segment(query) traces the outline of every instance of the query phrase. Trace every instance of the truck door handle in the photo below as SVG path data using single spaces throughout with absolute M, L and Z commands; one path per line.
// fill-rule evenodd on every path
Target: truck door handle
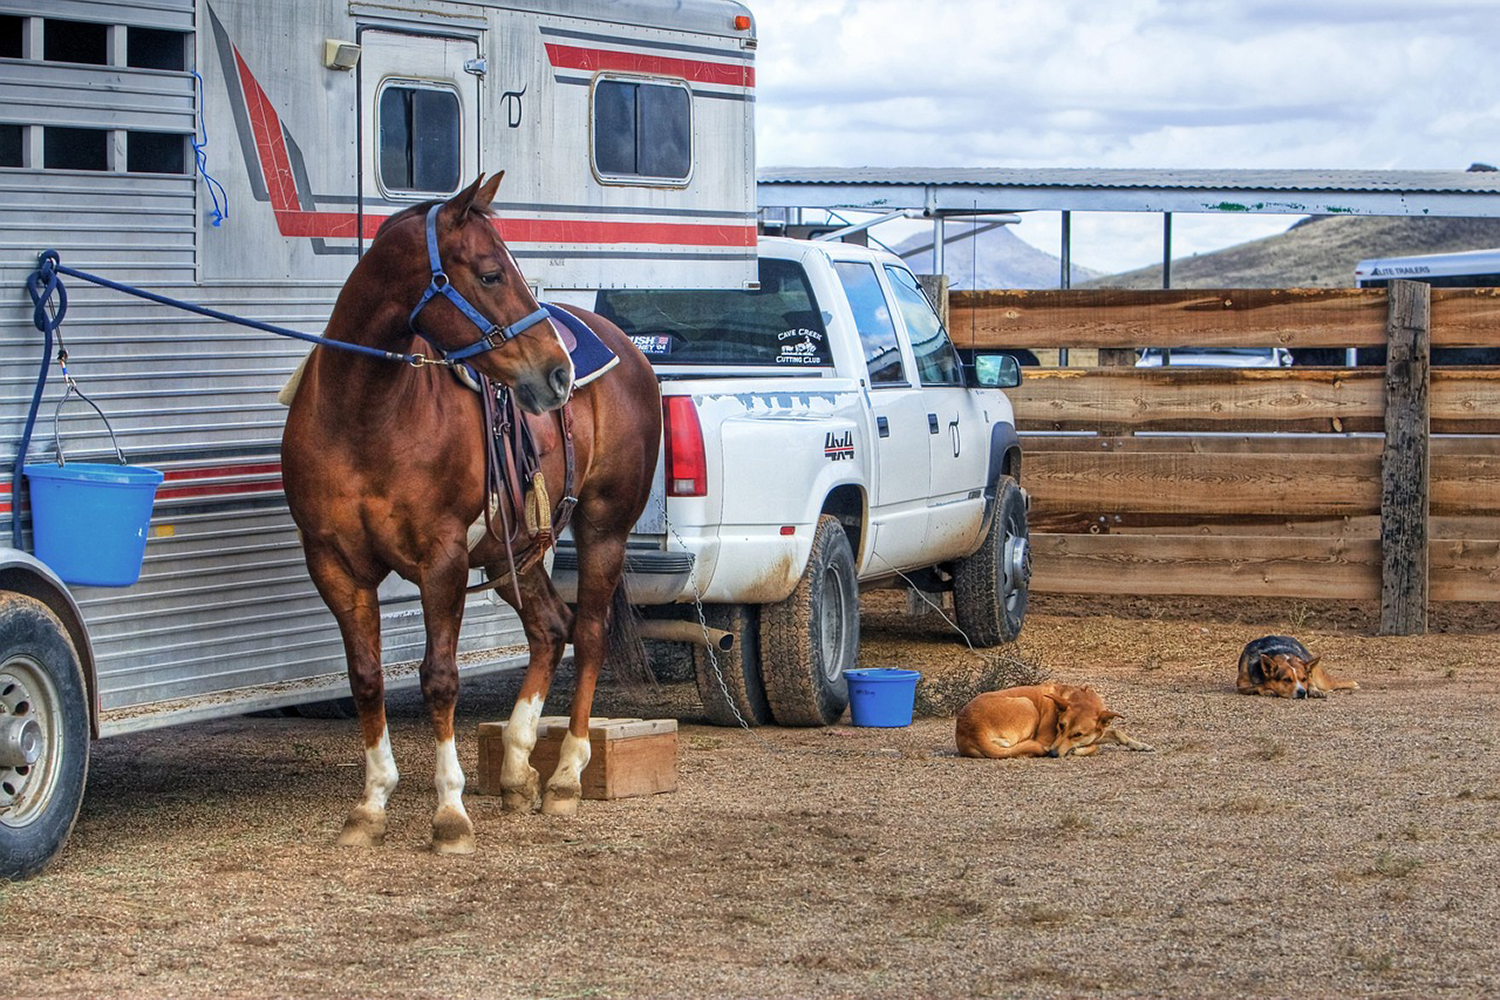
M 877 416 L 877 422 L 878 436 L 882 438 L 888 438 L 890 434 L 889 426 L 887 417 L 883 416 Z
M 937 415 L 934 413 L 929 413 L 928 416 L 930 433 L 935 435 L 939 433 L 939 421 Z

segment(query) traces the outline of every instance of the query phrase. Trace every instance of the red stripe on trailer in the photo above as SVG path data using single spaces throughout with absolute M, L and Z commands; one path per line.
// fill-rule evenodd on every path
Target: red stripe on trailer
M 589 72 L 613 70 L 679 77 L 693 82 L 751 88 L 756 84 L 754 66 L 738 63 L 720 63 L 546 43 L 546 48 L 551 65 L 555 68 L 580 70 Z

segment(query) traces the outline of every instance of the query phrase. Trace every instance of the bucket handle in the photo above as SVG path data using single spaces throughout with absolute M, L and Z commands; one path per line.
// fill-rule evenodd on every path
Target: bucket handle
M 120 465 L 124 466 L 128 464 L 118 443 L 112 426 L 100 407 L 82 391 L 65 371 L 64 376 L 66 388 L 54 411 L 53 419 L 54 443 L 59 466 L 63 468 L 66 464 L 60 437 L 59 419 L 62 408 L 74 394 L 92 407 L 106 427 Z

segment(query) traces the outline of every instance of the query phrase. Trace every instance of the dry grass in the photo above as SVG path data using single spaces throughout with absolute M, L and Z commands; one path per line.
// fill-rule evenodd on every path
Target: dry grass
M 422 707 L 409 699 L 392 706 L 392 734 L 402 775 L 383 849 L 339 851 L 332 841 L 363 780 L 352 722 L 246 718 L 115 739 L 96 746 L 89 791 L 71 849 L 44 878 L 0 888 L 0 995 L 23 997 L 950 997 L 1490 996 L 1500 923 L 1493 873 L 1500 864 L 1500 640 L 1491 611 L 1437 623 L 1451 632 L 1410 639 L 1378 638 L 1357 624 L 1368 609 L 1310 605 L 1300 637 L 1364 690 L 1312 703 L 1235 695 L 1234 660 L 1246 639 L 1288 629 L 1284 601 L 1258 617 L 1254 602 L 1208 607 L 1153 599 L 1150 607 L 1039 599 L 1013 657 L 1064 680 L 1092 682 L 1157 754 L 1107 750 L 1084 760 L 971 761 L 954 756 L 951 718 L 920 718 L 907 730 L 733 730 L 683 726 L 678 793 L 609 803 L 586 801 L 575 820 L 505 815 L 494 800 L 469 795 L 480 848 L 473 858 L 435 857 L 428 849 L 433 754 Z M 901 628 L 877 606 L 867 619 L 867 653 L 919 663 L 927 679 L 955 692 L 990 682 L 968 652 L 922 618 Z M 473 776 L 475 723 L 506 715 L 510 689 L 498 681 L 472 687 L 463 700 L 460 753 Z M 684 685 L 665 685 L 660 698 L 694 717 Z M 605 689 L 600 713 L 625 714 Z

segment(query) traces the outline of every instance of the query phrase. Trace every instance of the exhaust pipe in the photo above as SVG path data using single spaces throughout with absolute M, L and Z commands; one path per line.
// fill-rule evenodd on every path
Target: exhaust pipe
M 637 622 L 637 629 L 641 638 L 683 642 L 712 647 L 722 652 L 728 652 L 734 647 L 735 635 L 729 631 L 707 627 L 691 621 L 655 619 L 650 619 Z

